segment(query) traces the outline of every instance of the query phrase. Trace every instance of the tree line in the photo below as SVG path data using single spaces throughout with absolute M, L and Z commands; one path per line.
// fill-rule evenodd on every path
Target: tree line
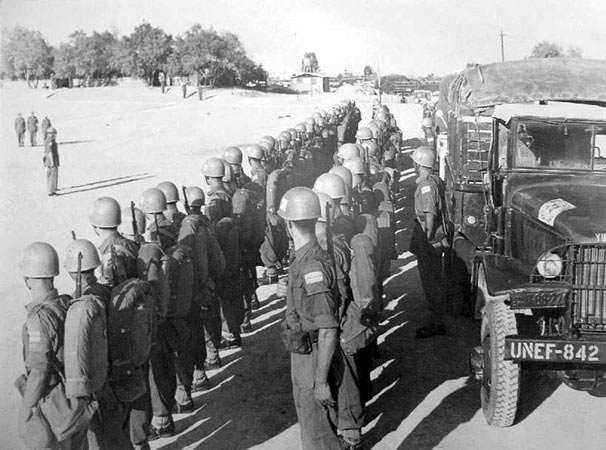
M 82 31 L 76 31 L 70 35 L 68 40 L 55 47 L 48 44 L 40 32 L 17 26 L 11 30 L 3 29 L 1 35 L 2 43 L 0 74 L 5 78 L 26 80 L 30 86 L 37 85 L 37 80 L 52 77 L 71 80 L 77 78 L 107 82 L 118 76 L 130 76 L 142 78 L 150 85 L 154 84 L 160 76 L 168 80 L 178 76 L 194 77 L 197 83 L 213 86 L 242 85 L 266 80 L 267 75 L 262 66 L 249 58 L 238 36 L 229 32 L 220 33 L 211 28 L 205 29 L 198 23 L 182 34 L 174 37 L 148 23 L 142 23 L 130 34 L 122 37 L 107 31 L 88 34 Z

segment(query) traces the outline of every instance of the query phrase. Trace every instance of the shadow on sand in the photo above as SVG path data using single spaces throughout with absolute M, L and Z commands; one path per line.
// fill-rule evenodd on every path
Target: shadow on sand
M 142 173 L 143 174 L 138 174 L 114 178 L 96 181 L 80 185 L 76 185 L 67 187 L 63 187 L 58 190 L 57 195 L 66 195 L 93 190 L 101 189 L 109 187 L 133 182 L 154 177 L 154 174 Z

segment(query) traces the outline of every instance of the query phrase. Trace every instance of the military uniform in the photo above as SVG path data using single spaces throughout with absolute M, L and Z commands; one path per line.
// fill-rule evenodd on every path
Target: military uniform
M 26 374 L 16 381 L 23 398 L 21 416 L 21 421 L 31 420 L 32 414 L 40 414 L 33 410 L 39 403 L 61 380 L 61 376 L 57 371 L 63 371 L 63 347 L 64 325 L 69 300 L 69 296 L 59 296 L 55 288 L 35 299 L 26 306 L 27 318 L 22 331 L 23 352 Z M 78 449 L 85 448 L 87 430 L 82 430 L 64 441 L 58 442 L 52 437 L 45 447 L 53 449 Z M 21 433 L 28 448 L 39 448 L 30 444 L 44 437 L 30 434 L 33 430 L 21 422 Z M 77 401 L 88 401 L 84 398 Z M 55 422 L 59 418 L 53 418 Z
M 24 118 L 20 115 L 15 119 L 15 124 L 14 124 L 16 135 L 17 133 L 18 145 L 21 147 L 25 146 L 24 145 L 24 137 L 26 129 L 26 123 Z
M 47 185 L 48 195 L 55 195 L 57 190 L 58 178 L 58 170 L 60 163 L 59 159 L 58 146 L 54 138 L 47 138 L 45 142 L 45 149 L 43 159 L 44 166 L 46 167 Z
M 327 410 L 322 407 L 314 397 L 315 375 L 318 354 L 317 343 L 318 330 L 322 328 L 338 328 L 338 306 L 334 293 L 335 287 L 335 275 L 332 269 L 329 257 L 314 239 L 297 250 L 289 271 L 287 298 L 286 323 L 291 330 L 299 328 L 310 335 L 312 346 L 311 352 L 307 354 L 291 353 L 291 372 L 294 401 L 301 429 L 302 449 L 307 450 L 330 449 L 341 449 L 340 443 L 335 431 L 336 423 L 336 411 L 331 407 Z M 329 375 L 329 382 L 336 389 L 335 380 Z
M 37 137 L 38 125 L 38 121 L 37 117 L 33 114 L 27 118 L 27 127 L 30 134 L 30 145 L 33 147 L 37 145 L 36 139 Z
M 165 216 L 168 220 L 170 222 L 174 225 L 177 230 L 180 229 L 182 221 L 186 216 L 187 215 L 177 209 L 167 209 L 164 213 Z
M 127 279 L 137 277 L 137 257 L 139 250 L 139 245 L 117 233 L 109 236 L 99 245 L 98 249 L 102 259 L 102 265 L 99 270 L 98 277 L 100 283 L 113 288 Z M 111 252 L 112 246 L 117 260 L 112 262 L 111 257 Z
M 41 124 L 41 131 L 43 140 L 46 140 L 47 135 L 47 131 L 51 124 L 50 120 L 46 116 L 42 119 Z
M 439 317 L 444 313 L 445 303 L 445 295 L 442 274 L 441 257 L 443 249 L 442 241 L 445 237 L 442 225 L 444 205 L 444 190 L 442 182 L 438 176 L 433 174 L 423 174 L 416 179 L 417 186 L 415 192 L 415 213 L 416 219 L 410 243 L 410 252 L 416 255 L 421 282 L 430 310 L 434 315 Z M 434 239 L 430 242 L 427 238 L 425 223 L 425 213 L 430 213 L 436 216 L 437 229 Z

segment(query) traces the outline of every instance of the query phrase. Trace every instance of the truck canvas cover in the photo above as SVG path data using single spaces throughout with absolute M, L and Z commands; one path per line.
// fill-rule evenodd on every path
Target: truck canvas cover
M 441 107 L 443 111 L 455 109 L 454 105 L 472 108 L 486 108 L 505 103 L 526 103 L 547 100 L 596 103 L 606 105 L 606 60 L 593 60 L 577 58 L 531 58 L 526 60 L 470 66 L 456 76 L 449 76 L 444 79 L 441 88 Z

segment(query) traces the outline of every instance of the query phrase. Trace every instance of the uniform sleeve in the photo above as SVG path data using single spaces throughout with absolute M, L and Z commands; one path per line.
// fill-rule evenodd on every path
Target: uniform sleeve
M 25 361 L 25 366 L 29 369 L 37 369 L 41 371 L 48 371 L 51 365 L 50 356 L 53 350 L 53 336 L 49 324 L 44 321 L 40 312 L 37 312 L 27 319 L 26 326 L 26 332 L 28 336 L 28 347 L 26 351 L 27 357 Z
M 305 292 L 311 304 L 311 312 L 313 319 L 314 327 L 318 329 L 323 328 L 335 328 L 339 326 L 337 316 L 337 310 L 338 306 L 335 298 L 330 286 L 334 281 L 334 276 L 321 262 L 315 262 L 302 269 L 302 275 Z
M 430 213 L 437 216 L 439 215 L 438 202 L 438 193 L 436 187 L 432 184 L 428 183 L 424 183 L 421 185 L 419 185 L 422 208 L 424 213 Z

